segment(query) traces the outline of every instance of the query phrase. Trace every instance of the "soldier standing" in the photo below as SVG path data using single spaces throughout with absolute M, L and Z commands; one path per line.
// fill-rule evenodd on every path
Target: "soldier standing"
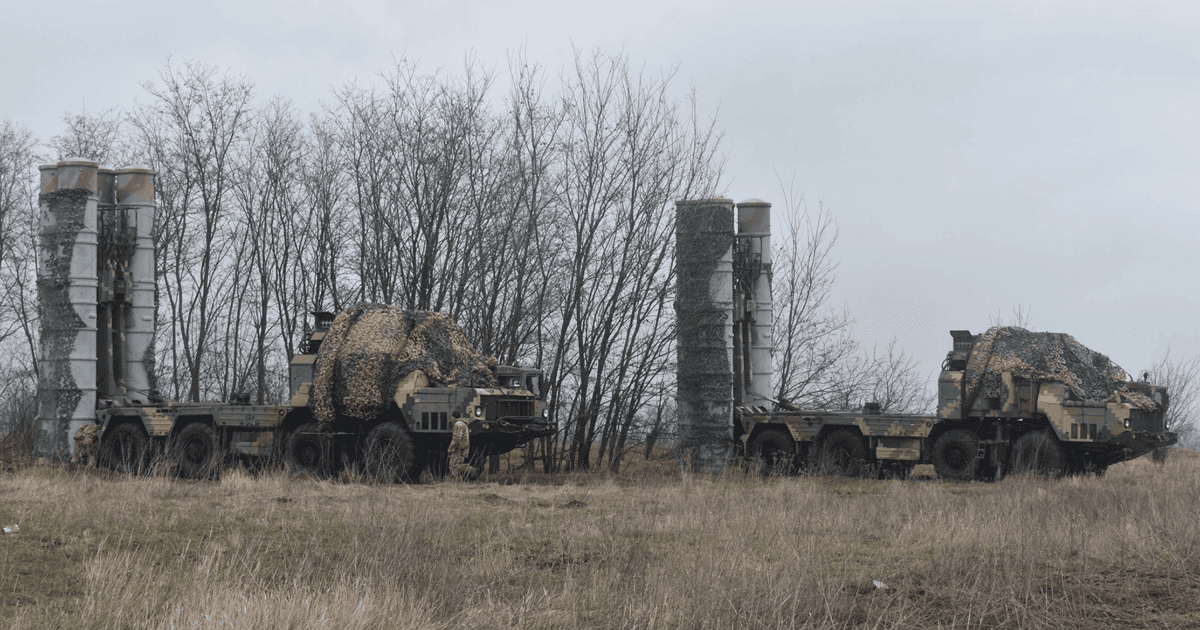
M 97 450 L 96 437 L 100 428 L 98 424 L 94 423 L 87 423 L 80 426 L 74 435 L 75 449 L 70 461 L 73 465 L 80 462 L 85 454 L 88 467 L 95 467 L 97 462 L 96 454 Z
M 452 438 L 448 450 L 448 462 L 450 474 L 460 478 L 477 474 L 478 470 L 468 463 L 470 432 L 466 422 L 458 411 L 453 411 L 452 416 L 454 421 L 452 429 Z

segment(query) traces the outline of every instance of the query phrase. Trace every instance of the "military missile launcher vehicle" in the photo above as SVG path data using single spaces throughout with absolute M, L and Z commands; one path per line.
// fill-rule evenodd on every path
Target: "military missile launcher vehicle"
M 1089 472 L 1103 473 L 1111 464 L 1139 457 L 1157 448 L 1174 444 L 1178 438 L 1164 423 L 1170 396 L 1164 387 L 1131 380 L 1121 368 L 1064 334 L 1031 332 L 1015 327 L 995 327 L 978 336 L 966 331 L 951 331 L 953 345 L 939 378 L 937 414 L 886 414 L 868 404 L 862 413 L 791 409 L 773 411 L 744 404 L 735 408 L 744 453 L 759 465 L 786 472 L 801 467 L 838 473 L 857 473 L 878 465 L 931 464 L 940 478 L 963 480 L 1000 477 L 1013 473 L 1031 472 L 1051 476 Z
M 1035 471 L 1046 476 L 1095 471 L 1175 443 L 1178 437 L 1165 426 L 1169 397 L 1165 387 L 1131 380 L 1121 368 L 1064 334 L 1030 332 L 1018 327 L 995 327 L 980 335 L 951 330 L 953 344 L 939 378 L 936 414 L 890 414 L 874 403 L 854 412 L 799 408 L 772 398 L 774 329 L 770 203 L 755 198 L 736 204 L 726 198 L 682 200 L 676 203 L 677 367 L 678 448 L 686 465 L 712 469 L 723 467 L 730 438 L 740 454 L 767 471 L 789 472 L 804 469 L 849 474 L 885 467 L 901 471 L 919 464 L 931 466 L 940 477 L 954 479 L 998 478 L 1013 472 Z
M 181 477 L 201 477 L 215 475 L 223 462 L 233 456 L 280 459 L 293 471 L 325 478 L 344 468 L 386 481 L 415 481 L 426 468 L 437 476 L 446 473 L 445 457 L 456 412 L 467 421 L 471 434 L 471 461 L 477 467 L 488 455 L 505 453 L 534 439 L 554 434 L 557 427 L 546 418 L 544 379 L 541 370 L 500 365 L 477 354 L 452 320 L 440 313 L 407 310 L 377 305 L 361 305 L 345 310 L 340 317 L 349 326 L 386 320 L 399 323 L 399 328 L 372 328 L 369 345 L 357 347 L 355 369 L 327 343 L 330 327 L 339 320 L 329 313 L 316 313 L 316 324 L 290 365 L 292 397 L 288 405 L 249 405 L 245 399 L 229 403 L 112 404 L 96 412 L 101 428 L 99 465 L 131 473 L 146 467 L 154 453 L 163 453 Z M 475 361 L 468 369 L 444 375 L 433 358 L 441 353 L 441 368 L 452 367 L 455 354 Z M 390 350 L 408 348 L 408 357 L 424 364 L 425 370 L 398 365 Z

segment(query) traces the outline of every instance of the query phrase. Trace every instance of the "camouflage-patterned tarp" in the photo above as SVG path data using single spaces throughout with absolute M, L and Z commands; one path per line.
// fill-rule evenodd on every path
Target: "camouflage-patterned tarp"
M 322 343 L 316 359 L 310 408 L 319 422 L 330 422 L 338 415 L 371 420 L 386 412 L 398 384 L 405 376 L 416 370 L 424 371 L 431 387 L 450 387 L 465 386 L 494 387 L 496 383 L 487 358 L 475 349 L 459 326 L 447 316 L 439 312 L 408 310 L 379 304 L 361 304 L 342 311 L 334 320 Z
M 1081 344 L 1070 335 L 1062 333 L 1032 332 L 1020 327 L 993 327 L 979 337 L 966 369 L 968 405 L 977 399 L 1000 396 L 1002 390 L 1001 373 L 1007 371 L 1018 377 L 1045 382 L 1058 382 L 1064 384 L 1076 395 L 1085 400 L 1102 401 L 1124 401 L 1146 409 L 1154 409 L 1155 403 L 1140 393 L 1129 391 L 1125 385 L 1127 373 L 1103 354 L 1094 351 Z

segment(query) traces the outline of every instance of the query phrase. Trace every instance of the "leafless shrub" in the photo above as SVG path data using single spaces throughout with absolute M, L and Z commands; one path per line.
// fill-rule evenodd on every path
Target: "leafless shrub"
M 1169 348 L 1153 365 L 1149 371 L 1150 383 L 1165 386 L 1170 397 L 1167 413 L 1167 427 L 1178 434 L 1180 445 L 1192 448 L 1196 447 L 1200 438 L 1197 429 L 1199 425 L 1197 416 L 1200 411 L 1200 357 L 1182 358 L 1172 357 Z M 1158 452 L 1157 456 L 1161 458 L 1166 453 Z

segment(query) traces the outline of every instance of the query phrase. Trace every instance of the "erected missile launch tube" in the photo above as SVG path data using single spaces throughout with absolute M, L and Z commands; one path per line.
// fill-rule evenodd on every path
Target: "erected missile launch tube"
M 128 285 L 126 299 L 128 303 L 123 320 L 119 325 L 123 331 L 124 340 L 122 361 L 123 389 L 132 404 L 148 404 L 152 402 L 150 393 L 154 388 L 155 278 L 154 247 L 152 238 L 155 213 L 153 170 L 144 167 L 129 167 L 116 172 L 116 201 L 126 229 L 127 237 L 133 240 L 132 254 L 128 261 Z
M 773 372 L 773 321 L 771 281 L 772 277 L 770 219 L 771 204 L 758 199 L 749 199 L 738 204 L 738 228 L 737 237 L 740 251 L 743 255 L 745 279 L 754 310 L 744 314 L 749 321 L 747 341 L 749 361 L 745 369 L 745 383 L 742 404 L 767 407 L 771 403 Z
M 36 455 L 62 457 L 73 449 L 71 436 L 78 427 L 95 419 L 97 388 L 97 337 L 98 167 L 93 161 L 74 158 L 40 167 L 41 181 L 39 233 L 37 253 L 37 285 L 42 310 L 39 373 Z
M 115 252 L 120 251 L 113 239 L 114 228 L 119 222 L 115 221 L 115 172 L 101 167 L 98 171 L 98 213 L 99 245 L 97 257 L 98 289 L 97 314 L 97 356 L 98 360 L 97 379 L 97 395 L 100 400 L 113 398 L 118 390 L 117 382 L 120 372 L 120 346 L 116 320 L 120 317 L 120 305 L 115 303 L 114 294 L 117 289 L 117 276 L 114 272 L 112 260 L 116 257 Z
M 695 470 L 718 469 L 723 466 L 732 435 L 734 367 L 733 324 L 733 202 L 727 199 L 677 201 L 676 206 L 677 260 L 676 264 L 677 370 L 677 397 L 679 449 L 684 464 Z

